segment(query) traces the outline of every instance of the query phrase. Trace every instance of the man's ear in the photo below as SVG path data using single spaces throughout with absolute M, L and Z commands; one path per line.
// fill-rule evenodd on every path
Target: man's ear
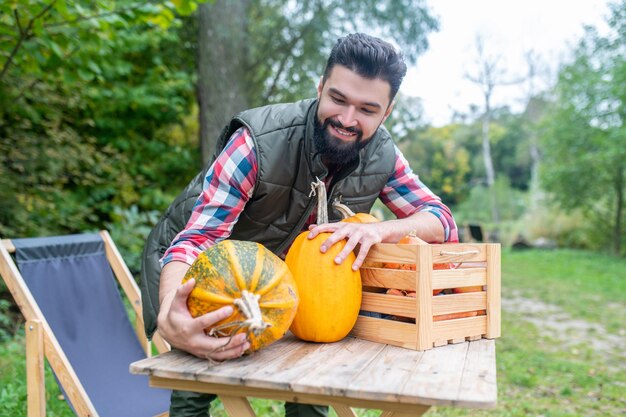
M 319 99 L 321 96 L 322 91 L 324 83 L 324 78 L 325 77 L 321 76 L 318 84 L 317 91 L 317 98 Z
M 382 123 L 384 123 L 387 119 L 391 113 L 392 110 L 395 104 L 395 98 L 390 104 L 386 110 L 383 118 Z

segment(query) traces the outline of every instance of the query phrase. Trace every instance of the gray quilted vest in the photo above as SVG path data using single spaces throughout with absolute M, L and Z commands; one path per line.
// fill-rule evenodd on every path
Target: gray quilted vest
M 245 111 L 234 117 L 221 134 L 212 161 L 217 157 L 235 131 L 244 125 L 250 131 L 255 147 L 258 166 L 258 172 L 253 194 L 232 230 L 231 239 L 254 241 L 261 243 L 274 253 L 282 255 L 301 231 L 306 221 L 316 206 L 316 197 L 311 195 L 311 184 L 317 178 L 324 179 L 329 173 L 315 150 L 313 139 L 314 120 L 316 116 L 317 100 L 310 99 L 293 103 L 272 105 Z M 393 172 L 395 162 L 393 143 L 387 130 L 381 126 L 367 146 L 361 151 L 359 159 L 344 167 L 335 174 L 327 191 L 329 204 L 337 197 L 355 212 L 369 212 L 380 192 Z M 147 334 L 151 336 L 155 331 L 159 305 L 158 292 L 161 267 L 159 261 L 175 237 L 186 225 L 196 201 L 201 192 L 204 179 L 211 164 L 208 164 L 187 186 L 170 206 L 151 232 L 145 246 L 142 260 L 141 283 L 144 322 Z M 339 214 L 329 206 L 329 217 L 331 221 L 341 219 Z

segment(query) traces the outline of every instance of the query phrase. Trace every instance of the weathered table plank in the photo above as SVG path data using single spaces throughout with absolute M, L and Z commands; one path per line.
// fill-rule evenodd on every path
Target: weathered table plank
M 345 396 L 345 391 L 350 384 L 359 374 L 364 367 L 384 349 L 385 345 L 381 344 L 373 343 L 363 340 L 348 338 L 339 349 L 336 349 L 333 355 L 322 362 L 320 362 L 309 372 L 303 374 L 290 385 L 294 390 L 327 395 Z
M 473 408 L 488 408 L 495 405 L 497 396 L 494 340 L 485 339 L 444 346 L 421 352 L 348 337 L 339 342 L 327 344 L 301 342 L 289 333 L 283 339 L 254 354 L 234 360 L 215 364 L 179 351 L 174 351 L 133 363 L 131 373 L 151 375 L 153 381 L 171 380 L 188 387 L 198 387 L 199 391 L 207 392 L 207 387 L 218 389 L 225 393 L 240 390 L 242 397 L 254 393 L 272 394 L 277 398 L 327 398 L 342 404 L 365 403 L 394 404 L 398 407 L 425 405 L 460 405 Z
M 463 371 L 463 375 L 457 396 L 457 404 L 463 406 L 469 406 L 464 399 L 470 398 L 474 401 L 481 401 L 486 403 L 495 402 L 495 397 L 497 397 L 497 386 L 495 360 L 496 352 L 494 343 L 489 343 L 485 340 L 480 340 L 469 344 L 468 350 Z
M 414 372 L 424 353 L 388 345 L 384 345 L 384 349 L 369 363 L 355 379 L 351 381 L 346 391 L 346 395 L 353 396 L 358 396 L 367 391 L 377 392 L 379 400 L 398 401 L 400 392 Z

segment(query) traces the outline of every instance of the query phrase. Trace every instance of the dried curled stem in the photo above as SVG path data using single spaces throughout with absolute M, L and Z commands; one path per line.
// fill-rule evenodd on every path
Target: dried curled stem
M 213 328 L 209 331 L 208 335 L 215 337 L 224 337 L 229 336 L 229 339 L 223 345 L 218 347 L 209 353 L 224 349 L 231 341 L 234 336 L 242 329 L 246 328 L 246 338 L 252 333 L 257 336 L 272 325 L 263 320 L 259 304 L 260 295 L 252 293 L 246 290 L 242 290 L 241 298 L 234 299 L 234 304 L 247 319 L 243 321 L 239 321 L 229 322 Z M 226 329 L 232 329 L 227 332 Z
M 337 210 L 342 216 L 345 219 L 352 217 L 356 215 L 349 207 L 342 203 L 341 203 L 339 199 L 335 199 L 332 204 L 333 208 Z
M 311 183 L 311 195 L 317 195 L 317 225 L 329 223 L 328 215 L 326 187 L 324 182 L 318 178 L 316 178 L 316 181 Z

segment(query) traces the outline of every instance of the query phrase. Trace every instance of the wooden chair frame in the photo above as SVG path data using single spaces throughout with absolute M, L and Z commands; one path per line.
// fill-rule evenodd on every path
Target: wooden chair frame
M 46 416 L 46 404 L 44 374 L 44 357 L 51 366 L 76 412 L 80 416 L 99 416 L 58 342 L 11 256 L 16 251 L 11 239 L 2 239 L 0 246 L 0 273 L 26 321 L 25 330 L 27 377 L 27 399 L 28 417 Z M 153 343 L 159 353 L 169 351 L 169 345 L 156 332 L 151 343 L 146 337 L 143 323 L 140 291 L 135 281 L 108 232 L 105 230 L 98 232 L 104 241 L 106 256 L 115 276 L 131 304 L 136 315 L 135 331 L 147 357 L 151 356 Z

